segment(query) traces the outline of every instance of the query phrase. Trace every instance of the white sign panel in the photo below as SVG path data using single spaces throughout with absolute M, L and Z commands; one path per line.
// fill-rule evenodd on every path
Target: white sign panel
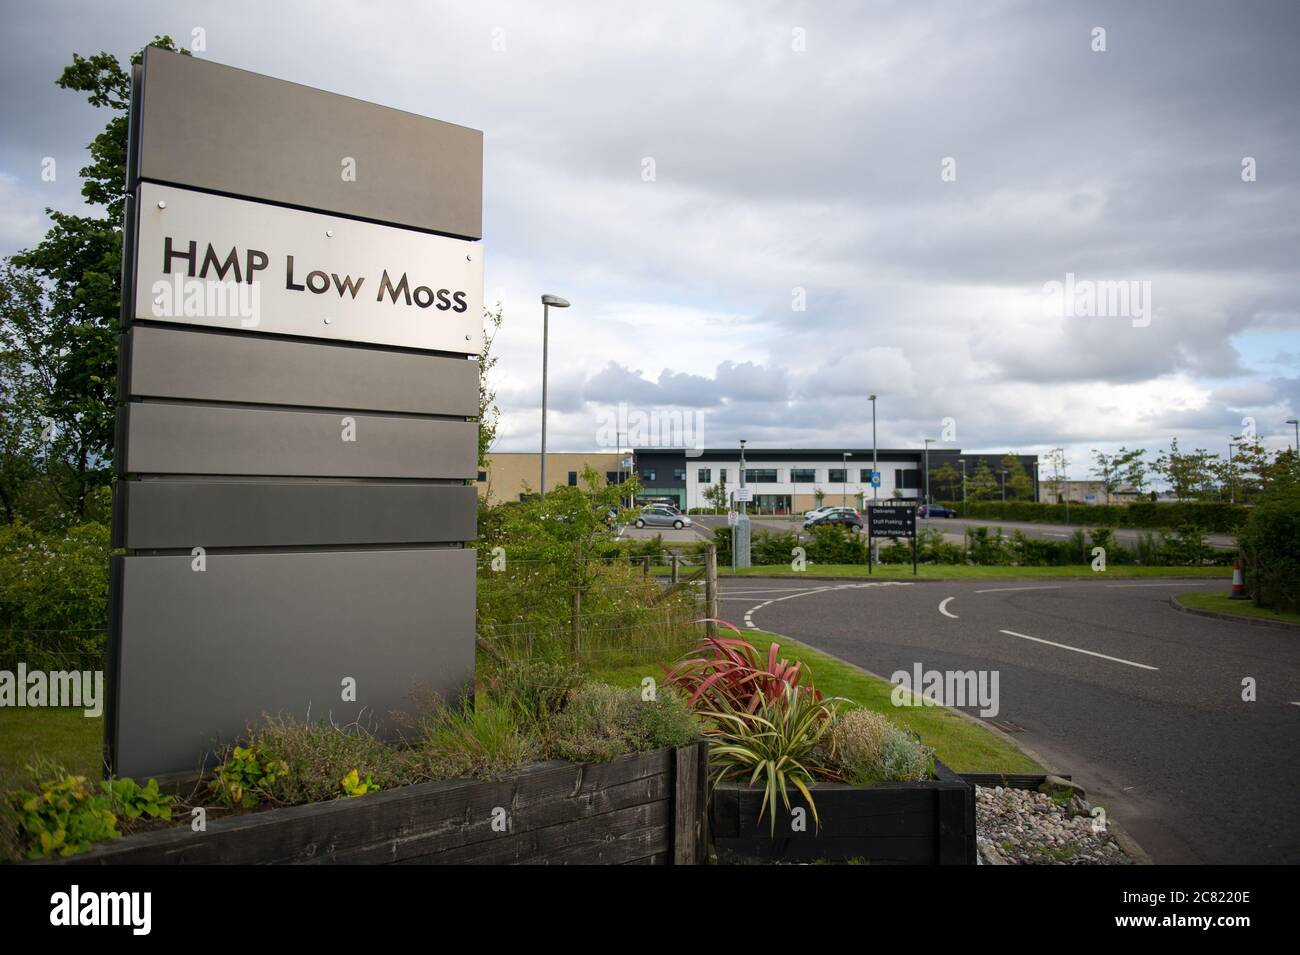
M 734 490 L 734 500 L 738 502 L 747 502 L 752 500 L 752 493 L 750 488 L 746 487 L 741 487 Z
M 145 183 L 140 185 L 137 225 L 135 320 L 151 320 L 473 354 L 482 348 L 483 244 L 249 201 Z

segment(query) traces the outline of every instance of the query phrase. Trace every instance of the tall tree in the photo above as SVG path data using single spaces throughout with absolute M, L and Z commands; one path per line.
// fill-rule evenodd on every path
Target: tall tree
M 1007 499 L 1033 499 L 1033 478 L 1017 454 L 1009 452 L 1001 458 L 1000 467 L 1006 474 L 1004 479 Z
M 967 480 L 967 490 L 969 499 L 974 501 L 987 500 L 992 500 L 1000 497 L 1000 485 L 999 480 L 984 457 L 980 457 L 971 476 Z
M 1135 475 L 1140 481 L 1145 481 L 1144 449 L 1129 450 L 1122 446 L 1114 455 L 1108 455 L 1096 449 L 1092 449 L 1095 464 L 1091 473 L 1099 479 L 1106 494 L 1106 503 L 1111 503 L 1111 497 L 1123 487 L 1134 483 Z
M 35 347 L 50 364 L 49 392 L 43 403 L 58 432 L 68 437 L 67 443 L 53 448 L 60 456 L 58 492 L 75 518 L 84 518 L 92 489 L 111 481 L 116 377 L 116 339 L 121 302 L 122 217 L 125 194 L 130 75 L 113 54 L 102 52 L 87 58 L 76 53 L 56 83 L 62 88 L 84 93 L 92 106 L 109 110 L 111 115 L 103 131 L 89 144 L 90 163 L 81 169 L 83 197 L 93 209 L 91 214 L 77 215 L 46 209 L 52 224 L 41 243 L 12 257 L 12 265 L 41 283 L 40 327 L 33 329 Z M 149 45 L 178 50 L 169 36 L 156 37 Z M 143 51 L 130 58 L 133 65 L 141 62 Z

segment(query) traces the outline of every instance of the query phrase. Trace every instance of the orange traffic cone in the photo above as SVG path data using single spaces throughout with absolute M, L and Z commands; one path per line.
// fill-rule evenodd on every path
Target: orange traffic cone
M 1240 600 L 1249 599 L 1245 591 L 1240 559 L 1236 559 L 1234 563 L 1233 576 L 1231 588 L 1230 599 L 1236 599 Z

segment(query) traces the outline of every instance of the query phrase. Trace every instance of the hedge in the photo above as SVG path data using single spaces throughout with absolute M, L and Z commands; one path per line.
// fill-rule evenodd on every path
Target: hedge
M 1250 508 L 1223 502 L 1189 502 L 1161 503 L 1142 501 L 1126 504 L 1074 504 L 1069 507 L 1067 520 L 1066 505 L 1023 501 L 971 501 L 963 506 L 960 501 L 948 503 L 962 516 L 980 519 L 1136 528 L 1165 529 L 1193 526 L 1206 532 L 1235 533 L 1243 527 L 1250 513 Z

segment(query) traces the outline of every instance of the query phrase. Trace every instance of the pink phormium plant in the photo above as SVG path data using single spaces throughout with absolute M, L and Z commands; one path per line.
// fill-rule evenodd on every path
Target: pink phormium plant
M 763 701 L 772 702 L 781 698 L 788 687 L 793 691 L 810 694 L 815 701 L 822 696 L 812 687 L 799 685 L 806 671 L 801 662 L 791 663 L 779 657 L 779 644 L 771 643 L 765 663 L 754 646 L 740 636 L 740 631 L 732 624 L 719 620 L 696 621 L 714 623 L 735 633 L 736 638 L 706 637 L 697 649 L 670 668 L 665 665 L 666 681 L 689 693 L 692 707 L 711 711 L 725 708 L 751 714 L 757 712 Z

